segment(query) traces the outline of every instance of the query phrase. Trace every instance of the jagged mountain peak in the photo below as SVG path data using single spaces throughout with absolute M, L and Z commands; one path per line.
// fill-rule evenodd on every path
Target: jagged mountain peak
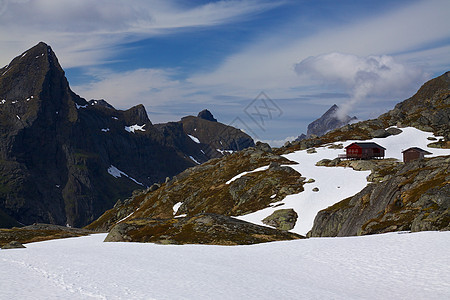
M 324 115 L 329 115 L 335 113 L 339 110 L 339 106 L 337 104 L 333 104 L 327 111 Z
M 339 109 L 340 109 L 338 105 L 334 104 L 319 118 L 314 121 L 308 125 L 307 130 L 307 135 L 298 136 L 297 141 L 306 138 L 313 136 L 311 135 L 321 136 L 328 132 L 332 130 L 343 126 L 357 120 L 357 117 L 351 117 L 347 115 L 342 118 L 338 115 Z
M 0 70 L 0 96 L 2 99 L 14 101 L 29 98 L 32 94 L 35 98 L 40 94 L 45 87 L 44 82 L 47 80 L 61 85 L 61 87 L 68 85 L 64 75 L 64 71 L 61 67 L 55 54 L 47 44 L 40 42 L 40 43 L 26 51 L 12 60 L 11 63 Z
M 149 118 L 146 110 L 144 106 L 145 105 L 139 104 L 123 112 L 123 115 L 126 122 L 130 123 L 134 123 L 139 125 L 146 124 L 151 124 L 151 122 Z
M 197 117 L 210 121 L 215 122 L 217 122 L 217 118 L 216 120 L 213 115 L 208 109 L 205 109 L 200 112 L 199 112 Z

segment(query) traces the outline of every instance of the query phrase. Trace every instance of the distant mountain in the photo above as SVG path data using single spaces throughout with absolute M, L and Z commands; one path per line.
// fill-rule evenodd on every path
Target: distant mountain
M 300 140 L 308 138 L 314 136 L 321 136 L 330 131 L 348 124 L 356 122 L 358 120 L 357 117 L 351 117 L 347 115 L 343 118 L 338 118 L 338 113 L 339 107 L 335 104 L 327 110 L 322 116 L 314 121 L 308 125 L 307 130 L 307 135 L 302 134 L 295 140 Z
M 169 140 L 173 140 L 178 146 L 184 149 L 190 149 L 191 156 L 195 161 L 204 162 L 211 158 L 216 158 L 237 151 L 242 150 L 255 145 L 253 139 L 248 135 L 239 129 L 218 122 L 208 110 L 202 110 L 197 117 L 191 116 L 183 117 L 180 121 L 161 124 L 156 124 L 155 127 L 163 133 Z M 189 145 L 192 144 L 192 141 L 196 143 L 196 149 L 191 149 Z M 189 143 L 184 143 L 189 140 Z
M 208 152 L 204 150 L 210 141 L 200 136 L 201 143 L 197 142 L 194 133 L 189 137 L 182 122 L 159 125 L 152 124 L 143 105 L 138 105 L 126 111 L 118 110 L 103 100 L 86 101 L 71 90 L 56 56 L 51 47 L 41 42 L 13 60 L 10 64 L 0 70 L 0 226 L 10 226 L 40 222 L 81 227 L 91 222 L 116 203 L 118 199 L 130 196 L 133 190 L 149 186 L 156 182 L 162 182 L 190 167 L 222 155 L 216 148 Z M 202 119 L 202 130 L 223 140 L 223 150 L 236 150 L 228 145 L 239 144 L 241 148 L 253 143 L 252 139 L 239 130 L 219 123 Z M 233 135 L 225 134 L 228 130 L 240 133 Z M 248 141 L 245 145 L 240 140 Z

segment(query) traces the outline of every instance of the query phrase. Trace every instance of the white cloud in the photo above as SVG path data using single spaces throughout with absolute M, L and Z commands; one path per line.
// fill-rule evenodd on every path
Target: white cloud
M 114 106 L 118 108 L 127 108 L 140 103 L 147 105 L 158 105 L 179 99 L 183 83 L 177 80 L 170 79 L 174 72 L 170 70 L 152 69 L 141 69 L 120 73 L 115 73 L 97 69 L 95 70 L 96 80 L 84 85 L 72 87 L 75 92 L 88 99 L 105 99 Z
M 368 96 L 375 97 L 379 96 L 392 97 L 402 96 L 430 77 L 420 69 L 404 65 L 395 61 L 393 57 L 389 56 L 372 56 L 362 57 L 350 54 L 346 54 L 333 52 L 326 54 L 310 57 L 302 61 L 294 66 L 296 71 L 301 77 L 314 78 L 321 81 L 325 84 L 334 84 L 343 86 L 347 88 L 351 94 L 351 98 L 340 107 L 339 116 L 345 117 L 354 106 L 360 102 L 368 99 Z
M 0 6 L 0 65 L 7 64 L 17 53 L 18 49 L 26 49 L 41 41 L 49 43 L 60 56 L 63 67 L 85 66 L 100 64 L 111 59 L 118 50 L 116 46 L 122 43 L 142 40 L 156 35 L 167 34 L 177 31 L 224 24 L 265 11 L 281 4 L 280 3 L 261 0 L 249 0 L 221 1 L 192 7 L 174 0 L 137 0 L 133 1 L 115 0 L 60 0 L 56 1 L 50 0 L 17 1 L 9 0 L 2 0 Z
M 337 26 L 332 23 L 325 29 L 313 34 L 304 34 L 302 30 L 302 20 L 297 21 L 291 20 L 291 28 L 298 28 L 299 36 L 291 31 L 286 35 L 282 32 L 270 32 L 269 36 L 265 35 L 258 42 L 254 42 L 241 52 L 227 58 L 221 66 L 213 72 L 204 74 L 197 74 L 191 78 L 191 82 L 207 84 L 211 86 L 231 86 L 234 90 L 261 89 L 288 89 L 301 86 L 305 87 L 310 86 L 311 82 L 305 81 L 300 83 L 294 72 L 294 64 L 308 57 L 331 52 L 351 53 L 360 56 L 379 55 L 389 55 L 394 57 L 422 49 L 435 48 L 437 44 L 450 38 L 450 22 L 447 15 L 450 10 L 450 1 L 442 0 L 409 2 L 400 8 L 384 13 L 360 19 L 356 16 L 345 25 Z M 446 66 L 450 65 L 450 53 L 441 55 L 441 64 Z M 413 62 L 417 65 L 422 65 L 427 62 L 423 60 Z

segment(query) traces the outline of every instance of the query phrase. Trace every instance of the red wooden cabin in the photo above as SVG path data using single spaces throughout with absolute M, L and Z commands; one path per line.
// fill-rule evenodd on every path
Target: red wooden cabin
M 363 159 L 380 158 L 384 158 L 385 154 L 385 148 L 375 143 L 371 142 L 355 142 L 346 147 L 346 153 L 344 158 L 351 159 Z

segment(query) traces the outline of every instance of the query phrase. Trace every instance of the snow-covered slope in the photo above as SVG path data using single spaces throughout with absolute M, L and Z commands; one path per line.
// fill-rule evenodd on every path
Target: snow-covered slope
M 450 295 L 450 251 L 450 232 L 423 232 L 407 234 L 394 233 L 361 237 L 339 238 L 316 238 L 286 242 L 278 242 L 248 246 L 206 246 L 194 245 L 174 246 L 134 243 L 102 243 L 105 234 L 27 244 L 27 249 L 0 250 L 0 299 L 7 299 L 318 299 L 448 299 Z
M 366 178 L 370 173 L 370 171 L 355 171 L 349 168 L 336 167 L 336 168 L 314 166 L 317 162 L 324 158 L 331 159 L 338 157 L 338 154 L 343 154 L 345 149 L 331 149 L 327 147 L 316 148 L 317 153 L 308 154 L 305 150 L 292 153 L 284 156 L 289 159 L 298 162 L 298 165 L 292 165 L 290 166 L 308 179 L 312 178 L 316 181 L 305 185 L 305 191 L 298 194 L 288 196 L 279 203 L 283 203 L 283 206 L 268 208 L 237 218 L 257 224 L 264 225 L 261 220 L 273 213 L 276 210 L 281 208 L 285 209 L 292 208 L 298 213 L 298 219 L 296 225 L 292 231 L 304 235 L 312 228 L 314 219 L 318 211 L 326 208 L 344 199 L 354 195 L 363 189 L 368 183 Z M 432 133 L 425 132 L 411 127 L 401 129 L 403 133 L 385 138 L 375 138 L 363 142 L 374 142 L 386 148 L 386 158 L 391 158 L 402 159 L 402 151 L 412 147 L 419 147 L 433 153 L 427 157 L 443 155 L 450 155 L 450 149 L 436 149 L 427 148 L 427 144 L 431 142 L 427 137 L 434 137 Z M 342 142 L 345 147 L 357 140 Z M 312 190 L 317 187 L 319 190 L 317 193 Z

